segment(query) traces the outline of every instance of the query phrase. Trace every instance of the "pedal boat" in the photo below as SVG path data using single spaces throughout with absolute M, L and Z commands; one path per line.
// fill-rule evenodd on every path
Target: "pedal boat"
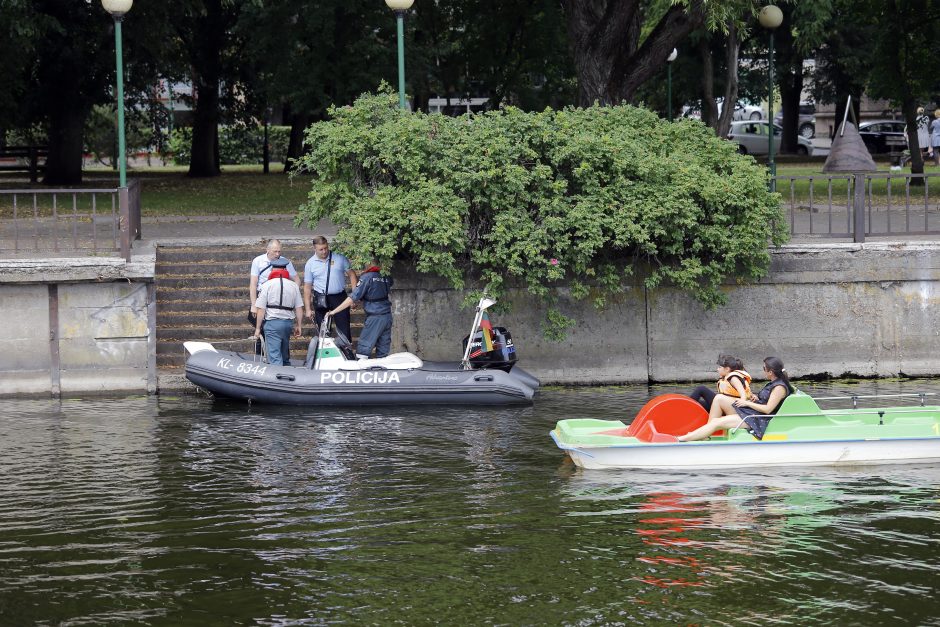
M 188 356 L 185 366 L 186 379 L 217 396 L 263 403 L 320 406 L 406 405 L 425 404 L 498 405 L 530 404 L 540 384 L 538 379 L 515 364 L 516 356 L 510 333 L 501 327 L 492 328 L 492 350 L 484 351 L 481 331 L 472 332 L 465 340 L 464 360 L 451 362 L 427 362 L 408 352 L 395 353 L 383 358 L 357 360 L 347 340 L 338 333 L 336 339 L 330 336 L 326 319 L 317 337 L 312 339 L 303 365 L 280 366 L 266 363 L 261 356 L 217 349 L 208 342 L 183 342 Z M 482 311 L 493 302 L 481 300 L 473 328 L 478 329 Z
M 648 402 L 629 425 L 621 421 L 586 419 L 562 419 L 550 433 L 557 446 L 566 453 L 577 466 L 587 469 L 627 468 L 709 468 L 770 466 L 908 464 L 940 461 L 940 406 L 924 405 L 925 394 L 897 394 L 888 397 L 919 397 L 921 405 L 858 408 L 858 399 L 878 399 L 886 396 L 826 397 L 819 401 L 852 400 L 852 408 L 821 410 L 814 399 L 800 390 L 786 398 L 769 423 L 762 440 L 758 440 L 743 428 L 717 432 L 707 440 L 678 443 L 674 438 L 705 424 L 708 415 L 699 404 L 686 396 L 671 394 L 656 397 Z

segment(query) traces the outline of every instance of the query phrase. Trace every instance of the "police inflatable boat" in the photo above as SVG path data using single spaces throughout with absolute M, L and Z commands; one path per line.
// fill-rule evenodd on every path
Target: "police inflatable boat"
M 303 366 L 283 366 L 267 364 L 260 356 L 238 352 L 218 350 L 208 342 L 184 342 L 188 356 L 185 368 L 187 380 L 217 396 L 263 403 L 327 406 L 422 404 L 502 405 L 531 403 L 539 384 L 538 379 L 515 365 L 516 354 L 510 333 L 503 327 L 490 327 L 484 310 L 495 302 L 481 298 L 470 335 L 464 340 L 464 359 L 458 362 L 427 362 L 410 353 L 396 353 L 380 359 L 357 360 L 348 340 L 337 332 L 335 339 L 329 335 L 330 320 L 324 319 L 318 336 L 312 339 Z

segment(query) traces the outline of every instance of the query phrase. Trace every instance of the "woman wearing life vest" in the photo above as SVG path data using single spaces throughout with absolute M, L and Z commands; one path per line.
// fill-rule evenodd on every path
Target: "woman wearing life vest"
M 705 386 L 697 386 L 689 396 L 701 404 L 709 412 L 711 417 L 719 417 L 720 413 L 713 414 L 712 410 L 715 406 L 715 397 L 721 395 L 735 399 L 739 398 L 750 399 L 752 395 L 750 388 L 751 377 L 744 369 L 742 359 L 729 355 L 719 355 L 717 363 L 717 373 L 719 378 L 717 384 L 717 392 Z
M 717 395 L 712 407 L 720 409 L 719 417 L 710 417 L 705 425 L 677 438 L 678 441 L 692 441 L 706 438 L 718 430 L 727 429 L 745 428 L 758 440 L 762 439 L 767 426 L 782 403 L 794 390 L 782 361 L 776 357 L 766 357 L 764 361 L 764 374 L 769 381 L 759 393 L 748 400 Z

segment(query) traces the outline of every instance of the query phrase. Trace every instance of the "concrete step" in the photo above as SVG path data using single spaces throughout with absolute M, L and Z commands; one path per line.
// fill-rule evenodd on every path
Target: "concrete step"
M 248 268 L 253 258 L 265 252 L 264 247 L 228 246 L 220 246 L 193 248 L 195 247 L 170 247 L 160 246 L 157 252 L 156 262 L 158 266 L 162 264 L 183 264 L 190 265 L 213 261 L 218 262 L 230 262 Z M 313 246 L 311 244 L 305 248 L 289 246 L 282 246 L 282 254 L 294 263 L 295 267 L 302 267 L 313 253 Z
M 162 342 L 157 344 L 156 364 L 158 368 L 174 368 L 181 369 L 185 365 L 186 353 L 181 342 Z M 215 347 L 221 350 L 230 350 L 249 354 L 253 353 L 253 342 L 247 338 L 241 340 L 228 342 L 218 341 L 212 342 Z M 310 337 L 298 339 L 292 339 L 290 345 L 291 357 L 296 360 L 304 358 L 309 345 Z
M 210 320 L 198 317 L 199 323 L 189 326 L 176 326 L 158 327 L 158 343 L 165 341 L 213 341 L 217 339 L 229 340 L 247 337 L 252 334 L 252 330 L 246 319 L 245 323 L 223 324 L 212 325 Z M 354 339 L 358 337 L 361 331 L 362 325 L 351 324 L 351 330 Z M 304 332 L 308 338 L 313 326 L 305 322 L 303 326 Z
M 249 299 L 247 285 L 231 286 L 225 286 L 221 287 L 213 285 L 172 289 L 160 285 L 159 277 L 156 282 L 158 303 L 181 302 L 208 302 L 222 300 L 239 300 L 247 304 Z
M 228 350 L 244 352 L 250 352 L 252 345 L 252 339 L 246 334 L 237 338 L 230 339 L 214 338 L 204 338 L 194 341 L 207 341 L 220 350 Z M 170 355 L 184 350 L 182 340 L 174 340 L 169 339 L 157 343 L 157 355 Z M 305 351 L 311 339 L 308 335 L 300 338 L 291 338 L 291 350 L 298 350 L 302 347 Z
M 200 289 L 209 288 L 240 288 L 247 297 L 249 285 L 247 275 L 225 274 L 212 274 L 198 275 L 166 275 L 156 274 L 155 281 L 158 290 Z
M 195 288 L 195 289 L 224 287 L 231 288 L 241 288 L 247 296 L 249 284 L 249 278 L 247 272 L 226 274 L 213 272 L 212 274 L 168 275 L 157 273 L 155 279 L 157 288 L 170 290 Z
M 161 266 L 155 265 L 155 273 L 162 278 L 168 278 L 220 276 L 235 276 L 244 277 L 246 285 L 249 279 L 249 270 L 247 265 L 241 264 L 223 264 L 212 262 L 205 262 L 200 265 L 185 265 Z
M 200 321 L 210 322 L 214 324 L 230 324 L 243 323 L 248 325 L 247 319 L 248 307 L 246 302 L 239 301 L 224 308 L 205 303 L 201 308 L 196 307 L 180 310 L 161 307 L 158 303 L 157 310 L 157 327 L 188 326 L 201 323 Z M 360 326 L 364 323 L 365 314 L 359 309 L 352 312 L 350 319 L 353 327 Z M 310 324 L 306 318 L 302 324 Z
M 222 311 L 210 309 L 178 312 L 161 311 L 158 306 L 157 313 L 157 327 L 168 331 L 175 328 L 188 328 L 194 326 L 216 325 L 209 328 L 242 327 L 246 329 L 251 328 L 247 318 L 247 306 L 234 311 Z M 364 314 L 356 312 L 351 317 L 351 327 L 354 333 L 363 326 L 365 318 Z M 303 319 L 302 324 L 305 328 L 311 326 L 311 322 L 307 319 Z
M 234 261 L 222 260 L 214 258 L 208 258 L 200 261 L 158 261 L 155 265 L 155 272 L 162 275 L 189 275 L 204 272 L 234 274 L 245 277 L 246 283 L 249 276 L 251 259 Z M 289 258 L 294 264 L 295 269 L 302 275 L 306 261 L 306 257 L 300 261 Z
M 157 327 L 165 329 L 193 326 L 193 325 L 208 324 L 228 325 L 244 323 L 246 330 L 251 326 L 247 320 L 247 306 L 242 302 L 241 306 L 236 309 L 222 310 L 204 305 L 202 309 L 186 311 L 167 311 L 157 308 Z
M 158 315 L 162 313 L 178 313 L 207 311 L 240 313 L 247 313 L 248 307 L 248 296 L 244 298 L 223 298 L 198 300 L 191 298 L 175 300 L 157 299 L 156 304 Z

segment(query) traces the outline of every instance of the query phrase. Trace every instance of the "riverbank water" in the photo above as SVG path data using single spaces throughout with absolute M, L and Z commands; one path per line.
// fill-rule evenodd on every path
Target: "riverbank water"
M 631 417 L 651 394 L 684 389 L 644 385 L 600 388 L 547 388 L 530 408 L 325 409 L 246 406 L 194 396 L 7 400 L 0 424 L 4 453 L 0 461 L 0 624 L 447 624 L 709 624 L 864 624 L 937 625 L 940 608 L 933 586 L 940 573 L 940 471 L 936 467 L 800 468 L 684 473 L 577 470 L 555 447 L 547 433 L 561 417 Z M 940 381 L 878 381 L 803 386 L 817 396 L 940 391 Z

